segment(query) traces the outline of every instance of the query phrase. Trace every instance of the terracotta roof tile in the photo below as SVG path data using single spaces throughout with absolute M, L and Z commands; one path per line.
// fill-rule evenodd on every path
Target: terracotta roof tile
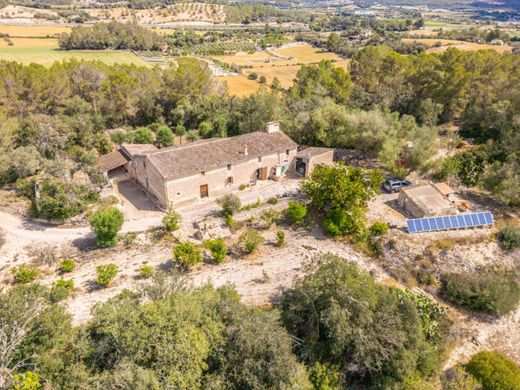
M 202 140 L 188 144 L 166 148 L 146 153 L 147 160 L 155 167 L 164 179 L 180 178 L 226 166 L 226 165 L 250 160 L 263 156 L 284 152 L 288 149 L 293 149 L 297 147 L 296 143 L 284 133 L 279 131 L 273 133 L 255 132 L 227 138 L 217 138 Z M 244 154 L 247 146 L 247 155 Z
M 112 170 L 121 166 L 125 165 L 128 161 L 122 154 L 119 150 L 117 150 L 104 155 L 100 156 L 98 164 L 102 172 L 106 172 Z

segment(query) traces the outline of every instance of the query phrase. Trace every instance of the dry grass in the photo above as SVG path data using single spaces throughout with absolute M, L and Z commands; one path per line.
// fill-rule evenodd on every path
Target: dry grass
M 431 47 L 433 48 L 428 50 L 429 53 L 441 53 L 449 47 L 453 47 L 459 50 L 465 51 L 484 50 L 491 49 L 496 51 L 500 53 L 508 53 L 512 51 L 512 47 L 507 45 L 499 46 L 500 45 L 481 44 L 462 41 L 458 40 L 442 39 L 411 39 L 402 39 L 403 43 L 419 42 Z M 432 47 L 433 46 L 441 42 L 441 47 Z
M 417 30 L 407 31 L 406 34 L 413 36 L 437 36 L 438 34 L 438 32 L 433 30 L 427 29 L 423 29 L 425 30 Z
M 216 80 L 227 83 L 228 90 L 231 95 L 240 96 L 238 97 L 248 96 L 256 92 L 260 88 L 261 84 L 255 81 L 251 80 L 244 76 L 228 76 L 224 77 L 220 77 Z
M 224 56 L 219 56 L 215 57 L 218 61 L 245 67 L 261 68 L 265 67 L 298 65 L 312 63 L 317 63 L 323 60 L 342 61 L 341 57 L 333 53 L 325 52 L 306 44 L 276 49 L 273 49 L 272 52 L 264 51 L 259 51 L 251 54 L 245 53 L 238 53 L 234 55 Z
M 0 48 L 18 48 L 22 49 L 37 48 L 54 48 L 52 49 L 58 48 L 58 40 L 50 38 L 10 38 L 10 40 L 13 44 L 13 46 L 9 46 L 6 40 L 0 40 Z
M 7 34 L 11 37 L 50 37 L 55 36 L 58 34 L 70 32 L 71 28 L 67 27 L 55 26 L 32 26 L 4 25 L 0 25 L 0 33 Z
M 244 69 L 244 73 L 246 76 L 253 72 L 257 73 L 259 77 L 262 76 L 266 77 L 267 83 L 269 84 L 273 81 L 274 77 L 278 78 L 283 88 L 288 88 L 292 86 L 296 78 L 297 74 L 301 67 L 301 65 L 291 65 L 287 66 L 275 66 L 258 68 L 250 69 Z M 342 60 L 334 63 L 335 66 L 344 68 L 346 71 L 348 68 L 349 60 Z

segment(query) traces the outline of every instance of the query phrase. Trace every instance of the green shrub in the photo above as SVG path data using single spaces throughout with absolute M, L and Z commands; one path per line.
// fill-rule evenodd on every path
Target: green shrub
M 26 264 L 19 265 L 21 266 L 11 268 L 14 279 L 17 283 L 29 283 L 33 281 L 38 277 L 39 273 L 38 269 L 30 265 Z
M 135 132 L 133 136 L 133 142 L 139 144 L 149 144 L 153 143 L 154 138 L 153 133 L 149 128 L 145 127 L 139 127 Z
M 258 208 L 261 204 L 260 200 L 258 198 L 258 200 L 252 203 L 245 205 L 240 209 L 246 211 L 247 211 L 251 210 L 255 208 Z
M 306 205 L 300 202 L 297 202 L 289 201 L 289 205 L 287 210 L 286 211 L 286 215 L 287 217 L 292 223 L 299 224 L 303 223 L 308 212 L 307 207 Z
M 231 227 L 233 224 L 234 220 L 233 215 L 229 214 L 225 216 L 225 222 L 226 226 Z
M 205 241 L 205 247 L 210 251 L 213 258 L 217 263 L 222 263 L 225 259 L 227 251 L 227 246 L 224 240 L 220 237 L 215 239 L 209 239 Z
M 226 216 L 231 215 L 232 215 L 237 212 L 241 209 L 241 202 L 239 198 L 235 195 L 233 194 L 227 194 L 217 199 L 217 204 L 219 204 L 222 208 L 222 215 Z
M 162 219 L 162 223 L 164 228 L 167 232 L 172 232 L 178 230 L 180 227 L 181 218 L 180 214 L 175 211 L 173 207 L 169 207 L 167 212 Z
M 447 275 L 443 278 L 440 292 L 445 299 L 454 304 L 465 308 L 490 314 L 502 315 L 507 313 L 516 308 L 520 299 L 520 287 L 516 281 L 518 275 L 514 272 L 485 270 L 481 273 L 460 273 Z
M 186 242 L 178 245 L 174 248 L 173 253 L 175 262 L 187 269 L 201 262 L 203 258 L 201 250 L 191 242 Z
M 370 233 L 375 236 L 380 236 L 386 234 L 388 230 L 388 224 L 384 222 L 377 221 L 372 224 L 369 229 Z
M 67 299 L 74 289 L 74 280 L 67 280 L 61 279 L 53 283 L 50 293 L 50 298 L 52 302 L 59 302 L 63 300 Z
M 117 235 L 122 226 L 124 221 L 124 217 L 121 211 L 114 207 L 110 207 L 106 209 L 99 210 L 90 216 L 89 220 L 92 229 L 96 234 L 96 245 L 99 247 L 107 247 L 114 246 L 117 242 Z
M 334 236 L 340 236 L 351 235 L 360 237 L 361 241 L 368 239 L 368 233 L 362 219 L 362 212 L 357 209 L 348 210 L 341 208 L 333 208 L 328 212 L 326 217 L 323 222 L 323 226 L 328 234 Z
M 244 190 L 249 187 L 247 184 L 242 184 L 239 186 L 239 190 L 243 191 Z
M 447 370 L 444 374 L 441 379 L 441 385 L 442 390 L 482 390 L 482 386 L 480 384 L 467 370 L 460 366 Z
M 500 353 L 495 351 L 483 351 L 474 355 L 466 366 L 466 368 L 482 385 L 484 390 L 516 390 L 520 389 L 520 368 L 512 361 Z
M 59 268 L 61 272 L 66 273 L 72 272 L 74 270 L 76 265 L 74 260 L 69 258 L 65 258 L 67 259 L 63 259 L 61 263 Z
M 277 245 L 278 247 L 282 247 L 285 246 L 285 232 L 281 229 L 279 229 L 276 234 L 277 241 Z
M 272 205 L 276 205 L 278 203 L 278 199 L 276 197 L 272 197 L 268 199 L 267 202 L 268 204 Z
M 261 216 L 260 214 L 260 219 L 262 219 L 267 225 L 267 227 L 271 227 L 274 223 L 275 224 L 279 217 L 279 212 L 275 211 L 277 210 L 270 209 L 262 212 Z
M 509 225 L 502 228 L 499 232 L 497 237 L 501 247 L 506 250 L 512 251 L 520 247 L 520 228 L 515 226 Z
M 152 266 L 148 265 L 142 265 L 139 269 L 139 276 L 144 279 L 146 279 L 152 277 L 154 274 L 154 269 Z
M 119 271 L 117 266 L 114 264 L 108 264 L 106 265 L 101 265 L 96 268 L 97 274 L 96 283 L 101 286 L 103 287 L 107 287 L 112 281 L 115 277 Z
M 254 252 L 258 247 L 258 246 L 264 242 L 263 236 L 257 231 L 253 229 L 249 229 L 240 235 L 238 242 L 240 247 L 246 252 L 250 254 Z

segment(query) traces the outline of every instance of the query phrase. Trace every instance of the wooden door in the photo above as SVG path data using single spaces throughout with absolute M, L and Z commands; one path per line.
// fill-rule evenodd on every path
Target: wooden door
M 201 198 L 204 198 L 209 196 L 209 192 L 208 185 L 206 184 L 202 185 L 200 185 L 200 194 Z
M 266 167 L 262 167 L 261 170 L 261 174 L 260 179 L 263 180 L 267 180 L 268 178 L 268 168 Z

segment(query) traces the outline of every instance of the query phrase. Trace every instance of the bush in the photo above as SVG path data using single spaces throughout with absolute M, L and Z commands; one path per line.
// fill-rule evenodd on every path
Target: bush
M 328 212 L 326 217 L 323 222 L 323 226 L 328 234 L 335 236 L 342 236 L 350 234 L 351 235 L 358 236 L 367 235 L 366 229 L 362 220 L 362 212 L 358 209 L 353 209 L 349 211 L 343 208 L 333 208 Z
M 74 284 L 73 280 L 67 280 L 61 279 L 53 283 L 50 293 L 50 297 L 51 301 L 55 303 L 67 299 L 74 289 Z
M 165 216 L 162 218 L 162 222 L 164 229 L 168 232 L 172 232 L 178 230 L 180 227 L 180 223 L 182 219 L 179 213 L 176 212 L 173 207 L 169 207 L 167 212 Z
M 231 227 L 233 224 L 234 220 L 233 215 L 232 215 L 229 214 L 225 216 L 225 222 L 226 226 Z
M 152 266 L 148 265 L 142 265 L 139 269 L 139 276 L 144 279 L 146 279 L 152 277 L 154 274 L 154 269 Z
M 248 79 L 252 80 L 256 80 L 258 78 L 258 74 L 254 72 L 253 72 L 248 75 Z
M 178 245 L 174 248 L 173 253 L 175 261 L 180 265 L 187 269 L 201 262 L 203 259 L 201 250 L 191 242 L 186 242 Z
M 240 235 L 238 242 L 240 247 L 245 251 L 250 254 L 254 252 L 258 247 L 258 246 L 264 242 L 263 236 L 257 231 L 253 229 L 249 229 Z
M 386 234 L 388 230 L 388 224 L 384 222 L 377 221 L 372 224 L 369 229 L 370 233 L 374 236 L 380 236 Z
M 247 184 L 242 184 L 239 186 L 239 190 L 243 191 L 244 190 L 249 187 L 248 186 Z
M 277 241 L 277 245 L 278 247 L 282 247 L 285 246 L 285 232 L 281 229 L 279 229 L 276 234 Z
M 274 197 L 272 197 L 267 200 L 267 203 L 271 205 L 276 205 L 278 202 L 278 198 Z
M 478 381 L 462 367 L 459 366 L 454 368 L 447 370 L 444 374 L 441 379 L 442 390 L 481 390 L 482 387 Z
M 225 242 L 221 237 L 214 239 L 209 239 L 205 241 L 205 247 L 210 251 L 213 258 L 217 263 L 222 263 L 224 260 L 226 256 L 227 250 L 227 246 Z
M 442 281 L 441 292 L 442 296 L 452 303 L 465 308 L 490 314 L 502 315 L 507 313 L 516 308 L 520 299 L 520 287 L 516 281 L 517 277 L 517 273 L 502 271 L 486 270 L 479 274 L 475 273 L 463 273 L 451 274 L 444 277 Z
M 279 217 L 279 212 L 275 211 L 277 210 L 270 209 L 262 212 L 261 216 L 260 214 L 260 219 L 261 219 L 266 223 L 267 227 L 271 227 L 274 223 L 275 224 Z
M 217 204 L 219 204 L 222 208 L 222 215 L 226 216 L 231 215 L 232 215 L 236 212 L 238 212 L 241 208 L 241 202 L 239 198 L 235 195 L 233 194 L 227 194 L 217 199 Z
M 117 234 L 123 225 L 124 217 L 121 211 L 114 207 L 112 207 L 105 209 L 99 210 L 90 216 L 89 220 L 92 229 L 96 234 L 96 245 L 99 247 L 107 247 L 114 246 L 117 242 Z
M 484 390 L 497 390 L 505 389 L 516 390 L 520 389 L 520 368 L 512 361 L 500 353 L 495 351 L 483 351 L 474 355 L 466 366 L 466 368 L 482 385 Z
M 501 247 L 506 250 L 512 251 L 520 247 L 520 229 L 515 226 L 510 225 L 502 228 L 499 232 L 497 237 Z
M 306 205 L 300 202 L 297 202 L 289 201 L 289 205 L 287 210 L 286 211 L 286 215 L 287 217 L 292 223 L 299 224 L 303 223 L 304 220 L 307 215 L 308 210 Z
M 96 283 L 101 286 L 103 287 L 107 287 L 115 277 L 119 271 L 117 266 L 114 264 L 106 264 L 108 265 L 103 265 L 99 266 L 96 268 L 97 274 Z
M 12 272 L 14 279 L 17 283 L 29 283 L 33 281 L 38 277 L 39 273 L 38 269 L 30 265 L 26 264 L 23 264 L 19 266 L 12 268 Z
M 133 142 L 137 144 L 149 144 L 153 143 L 154 137 L 152 132 L 149 128 L 145 127 L 139 127 L 134 134 L 133 138 Z
M 61 272 L 66 273 L 72 272 L 75 268 L 75 262 L 73 259 L 67 258 L 68 259 L 63 259 L 61 263 L 59 268 Z

